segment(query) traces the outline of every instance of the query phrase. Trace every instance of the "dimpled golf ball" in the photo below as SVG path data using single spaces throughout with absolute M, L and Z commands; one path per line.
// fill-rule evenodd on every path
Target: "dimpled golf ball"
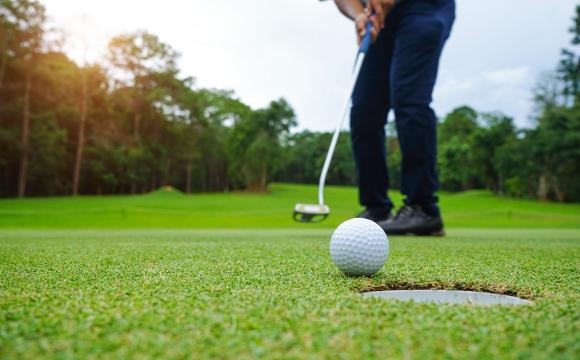
M 379 271 L 384 265 L 389 255 L 389 244 L 387 236 L 381 227 L 374 222 L 366 219 L 356 218 L 344 222 L 336 229 L 332 235 L 330 243 L 330 252 L 331 258 L 335 265 L 344 273 L 349 276 L 372 275 Z

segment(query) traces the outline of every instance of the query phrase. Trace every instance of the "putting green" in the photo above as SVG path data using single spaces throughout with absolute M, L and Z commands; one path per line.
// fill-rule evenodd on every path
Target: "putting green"
M 450 229 L 446 238 L 391 238 L 391 257 L 385 269 L 372 278 L 348 278 L 339 273 L 330 261 L 327 248 L 331 229 L 289 230 L 149 230 L 108 231 L 0 230 L 0 358 L 211 358 L 311 358 L 315 357 L 334 358 L 446 357 L 459 358 L 577 358 L 580 351 L 580 327 L 578 287 L 580 260 L 580 230 Z M 478 307 L 407 303 L 363 298 L 357 292 L 366 289 L 380 289 L 389 287 L 463 288 L 513 294 L 535 301 L 531 306 L 482 308 Z

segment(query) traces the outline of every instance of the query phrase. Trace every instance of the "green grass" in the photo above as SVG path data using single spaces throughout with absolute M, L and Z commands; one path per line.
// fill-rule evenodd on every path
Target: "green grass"
M 317 227 L 291 223 L 290 212 L 295 202 L 312 202 L 317 194 L 314 187 L 278 184 L 267 194 L 186 195 L 162 192 L 141 196 L 0 200 L 0 359 L 73 358 L 376 358 L 578 358 L 580 354 L 580 206 L 541 203 L 496 197 L 483 191 L 441 196 L 448 232 L 446 238 L 391 237 L 391 257 L 383 270 L 373 277 L 350 278 L 341 274 L 330 261 L 327 244 L 334 225 L 356 213 L 356 192 L 351 188 L 330 188 L 327 195 L 333 211 L 331 219 Z M 360 290 L 386 288 L 449 288 L 482 290 L 516 295 L 532 300 L 534 305 L 519 307 L 480 307 L 406 303 L 361 298 Z
M 63 198 L 45 198 L 17 200 L 0 200 L 0 228 L 9 229 L 23 228 L 50 229 L 125 229 L 156 228 L 160 229 L 179 228 L 195 229 L 200 228 L 292 228 L 301 229 L 305 226 L 291 221 L 291 212 L 296 202 L 317 202 L 317 189 L 313 186 L 276 184 L 271 186 L 270 193 L 266 194 L 239 193 L 188 195 L 177 193 L 158 192 L 139 196 L 123 196 Z M 482 190 L 456 194 L 441 194 L 441 202 L 447 227 L 542 228 L 580 228 L 580 204 L 566 204 L 546 203 L 498 197 Z M 329 187 L 325 195 L 332 212 L 328 221 L 307 228 L 333 228 L 343 221 L 354 216 L 359 210 L 356 189 L 347 187 Z M 393 197 L 397 204 L 401 203 L 399 194 L 393 193 Z
M 340 274 L 330 261 L 327 249 L 330 229 L 294 231 L 283 230 L 59 231 L 3 231 L 0 241 L 0 357 L 9 358 L 153 358 L 210 357 L 240 359 L 253 357 L 274 358 L 389 358 L 393 357 L 524 358 L 577 358 L 580 351 L 578 280 L 580 249 L 577 230 L 453 230 L 443 239 L 391 238 L 392 255 L 385 269 L 372 278 L 349 278 Z M 442 306 L 364 299 L 357 294 L 362 288 L 429 284 L 444 288 L 463 287 L 500 290 L 533 299 L 533 306 L 480 308 L 465 306 Z

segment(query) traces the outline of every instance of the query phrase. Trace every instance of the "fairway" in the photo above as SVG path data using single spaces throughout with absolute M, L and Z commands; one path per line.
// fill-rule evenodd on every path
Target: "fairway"
M 578 284 L 580 279 L 580 206 L 548 204 L 496 197 L 484 192 L 441 195 L 448 234 L 447 238 L 391 237 L 391 256 L 385 268 L 373 277 L 350 278 L 342 275 L 330 261 L 327 245 L 334 226 L 357 212 L 355 189 L 332 187 L 328 196 L 333 213 L 328 221 L 315 227 L 291 223 L 290 214 L 294 202 L 313 199 L 315 187 L 278 184 L 267 194 L 247 194 L 185 195 L 173 192 L 160 192 L 143 196 L 0 200 L 0 358 L 305 358 L 387 358 L 391 357 L 510 358 L 577 358 L 580 353 Z M 479 308 L 481 307 L 407 303 L 361 298 L 360 291 L 409 288 L 468 289 L 515 295 L 533 301 L 533 306 Z
M 132 229 L 152 228 L 165 229 L 183 228 L 187 229 L 288 228 L 300 229 L 323 228 L 334 228 L 342 222 L 355 216 L 361 209 L 358 205 L 356 188 L 350 187 L 328 187 L 326 193 L 326 200 L 331 209 L 331 214 L 328 220 L 319 224 L 305 225 L 291 221 L 292 210 L 297 202 L 310 203 L 317 201 L 317 187 L 306 185 L 272 184 L 267 194 L 242 192 L 223 194 L 202 194 L 188 195 L 174 191 L 159 191 L 149 194 L 134 196 L 98 196 L 45 198 L 33 198 L 17 200 L 0 200 L 0 228 L 9 229 L 30 228 L 43 229 Z M 511 199 L 507 197 L 498 197 L 487 191 L 471 191 L 457 194 L 444 193 L 440 195 L 445 224 L 449 227 L 474 228 L 580 228 L 580 204 L 541 203 L 536 201 Z M 400 195 L 395 191 L 391 191 L 393 200 L 398 206 L 402 204 Z

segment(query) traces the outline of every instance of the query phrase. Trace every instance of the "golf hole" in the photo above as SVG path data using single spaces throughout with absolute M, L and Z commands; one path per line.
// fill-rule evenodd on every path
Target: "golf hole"
M 366 298 L 379 298 L 388 300 L 409 301 L 420 303 L 432 303 L 462 305 L 487 306 L 500 305 L 532 305 L 531 301 L 517 297 L 515 292 L 506 290 L 503 286 L 487 287 L 475 286 L 471 289 L 464 285 L 452 286 L 455 289 L 442 289 L 442 284 L 430 284 L 430 286 L 421 286 L 397 283 L 391 287 L 385 286 L 372 288 L 362 292 L 361 295 Z M 489 291 L 495 288 L 499 291 Z
M 363 297 L 375 297 L 385 299 L 404 301 L 411 301 L 421 303 L 427 302 L 436 303 L 467 305 L 478 305 L 482 306 L 499 305 L 526 305 L 533 304 L 528 300 L 522 299 L 512 296 L 481 292 L 457 290 L 392 290 L 388 291 L 375 291 L 363 293 Z

